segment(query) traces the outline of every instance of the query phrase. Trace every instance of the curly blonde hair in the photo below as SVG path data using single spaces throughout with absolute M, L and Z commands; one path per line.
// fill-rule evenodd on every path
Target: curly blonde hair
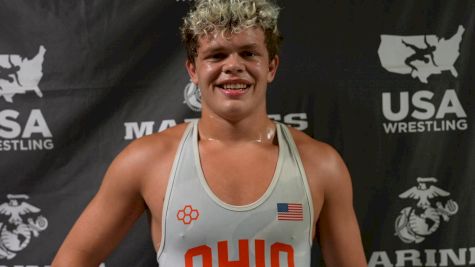
M 266 45 L 270 59 L 274 58 L 279 52 L 282 37 L 277 27 L 277 21 L 280 9 L 276 4 L 267 0 L 195 0 L 195 6 L 191 10 L 183 19 L 183 23 L 180 29 L 182 40 L 186 48 L 188 58 L 192 63 L 197 55 L 199 37 L 208 35 L 209 33 L 221 32 L 221 34 L 234 34 L 246 29 L 254 27 L 259 27 L 263 29 L 265 36 Z

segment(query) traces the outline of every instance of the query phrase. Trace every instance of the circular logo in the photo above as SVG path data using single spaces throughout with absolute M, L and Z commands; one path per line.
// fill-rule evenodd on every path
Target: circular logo
M 197 85 L 190 81 L 185 88 L 184 93 L 184 103 L 192 110 L 196 112 L 200 112 L 201 110 L 201 93 L 199 88 Z

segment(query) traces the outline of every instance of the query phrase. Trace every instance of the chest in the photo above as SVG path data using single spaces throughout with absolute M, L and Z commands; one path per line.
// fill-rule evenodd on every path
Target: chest
M 200 266 L 219 266 L 218 260 L 233 262 L 239 258 L 249 262 L 248 266 L 272 266 L 281 264 L 287 266 L 310 266 L 310 253 L 312 218 L 307 192 L 297 164 L 286 150 L 273 145 L 261 147 L 244 144 L 236 146 L 198 144 L 198 151 L 189 147 L 185 147 L 173 175 L 173 181 L 168 200 L 164 231 L 166 237 L 162 251 L 158 255 L 160 265 L 169 266 L 184 266 L 184 261 Z M 287 210 L 279 210 L 282 204 L 299 206 L 292 210 L 287 205 Z M 285 254 L 276 262 L 271 263 L 272 255 Z
M 271 183 L 274 176 L 278 160 L 278 146 L 271 144 L 267 145 L 257 144 L 242 144 L 230 147 L 223 144 L 208 144 L 204 143 L 199 145 L 200 163 L 206 182 L 215 195 L 224 202 L 234 205 L 243 205 L 251 203 L 260 198 L 265 192 Z

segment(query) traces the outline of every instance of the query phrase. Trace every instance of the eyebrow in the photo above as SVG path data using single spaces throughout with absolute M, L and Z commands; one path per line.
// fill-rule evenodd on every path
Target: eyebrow
M 201 52 L 204 54 L 209 54 L 222 52 L 227 50 L 224 46 L 216 45 L 217 46 L 212 46 Z M 238 50 L 252 50 L 258 47 L 259 46 L 255 43 L 249 43 L 251 44 L 246 44 L 238 47 Z
M 248 50 L 252 49 L 251 50 L 256 48 L 259 46 L 255 43 L 250 43 L 252 44 L 248 44 L 240 47 L 241 50 Z

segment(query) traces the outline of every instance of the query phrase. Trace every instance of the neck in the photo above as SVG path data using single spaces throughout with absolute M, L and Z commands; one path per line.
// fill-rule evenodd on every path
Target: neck
M 272 143 L 275 135 L 275 124 L 268 118 L 266 113 L 253 115 L 240 120 L 230 120 L 220 117 L 215 114 L 210 114 L 206 112 L 203 112 L 198 126 L 200 140 L 218 141 L 225 142 L 243 142 Z

